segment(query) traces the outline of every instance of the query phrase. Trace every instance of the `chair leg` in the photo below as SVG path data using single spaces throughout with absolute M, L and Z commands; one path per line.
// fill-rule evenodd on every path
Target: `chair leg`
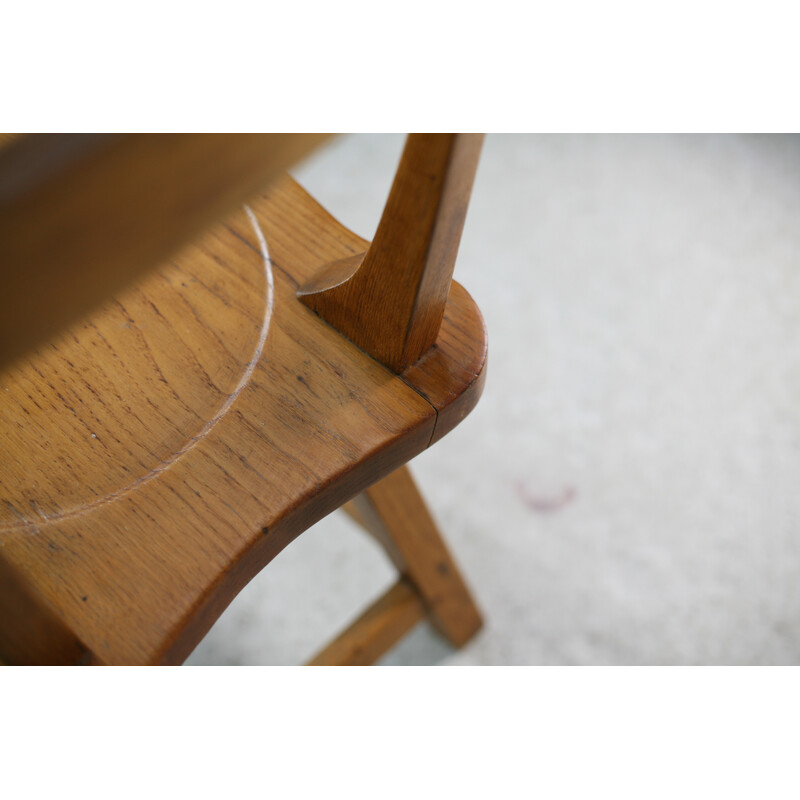
M 370 665 L 374 663 L 425 616 L 426 612 L 416 589 L 402 578 L 332 642 L 313 659 L 309 662 L 310 666 Z
M 346 512 L 377 538 L 404 577 L 415 587 L 432 622 L 454 646 L 461 647 L 481 628 L 481 616 L 459 571 L 445 544 L 408 468 L 404 466 L 371 487 L 343 507 Z

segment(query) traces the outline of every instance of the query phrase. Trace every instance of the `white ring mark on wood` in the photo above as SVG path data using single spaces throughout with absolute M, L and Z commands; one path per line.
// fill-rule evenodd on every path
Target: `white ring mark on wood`
M 0 526 L 0 532 L 30 528 L 37 529 L 42 526 L 80 515 L 97 507 L 120 499 L 165 471 L 202 440 L 229 410 L 249 381 L 262 354 L 269 330 L 274 304 L 274 278 L 271 259 L 266 241 L 256 216 L 248 204 L 243 206 L 257 239 L 264 269 L 266 282 L 265 295 L 265 312 L 256 346 L 252 356 L 248 362 L 237 385 L 212 418 L 207 421 L 196 435 L 192 436 L 185 445 L 160 464 L 147 473 L 126 486 L 103 497 L 70 509 L 47 515 L 41 509 L 35 508 L 42 519 L 34 520 L 24 518 L 19 522 Z

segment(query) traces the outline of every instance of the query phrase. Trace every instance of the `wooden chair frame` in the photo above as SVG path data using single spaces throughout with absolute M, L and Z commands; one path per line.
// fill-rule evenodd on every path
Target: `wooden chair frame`
M 32 511 L 21 508 L 28 489 L 6 503 L 14 516 L 7 533 L 0 529 L 0 658 L 7 663 L 181 663 L 243 585 L 298 534 L 339 506 L 381 543 L 400 573 L 397 583 L 313 660 L 313 664 L 371 664 L 424 616 L 457 648 L 480 629 L 481 615 L 404 463 L 456 426 L 478 401 L 485 377 L 486 337 L 482 319 L 469 295 L 450 280 L 482 141 L 476 134 L 410 134 L 376 236 L 370 245 L 337 224 L 288 178 L 279 179 L 248 211 L 256 237 L 232 218 L 174 264 L 187 279 L 197 265 L 216 258 L 224 269 L 258 252 L 280 272 L 268 294 L 270 316 L 274 296 L 281 296 L 272 323 L 282 340 L 250 362 L 242 393 L 230 396 L 223 420 L 210 435 L 188 445 L 166 467 L 152 471 L 131 488 L 68 513 L 47 514 L 31 500 Z M 158 262 L 254 191 L 254 181 L 263 183 L 317 143 L 320 138 L 144 137 L 80 140 L 32 139 L 0 150 L 0 239 L 3 243 L 3 277 L 9 290 L 0 301 L 0 354 L 18 404 L 53 394 L 45 366 L 72 364 L 73 343 L 39 344 L 140 273 L 143 265 Z M 188 291 L 148 277 L 143 294 L 162 321 Z M 171 496 L 183 503 L 192 490 L 207 510 L 196 512 L 213 536 L 186 522 L 163 499 Z M 263 439 L 285 463 L 285 484 L 259 467 Z M 260 406 L 287 440 L 280 446 L 251 422 Z M 323 466 L 315 479 L 307 459 L 280 448 L 317 448 Z M 153 170 L 166 175 L 164 196 L 151 202 Z M 96 230 L 100 221 L 114 229 L 114 246 Z M 198 167 L 211 153 L 218 159 L 211 175 Z M 225 297 L 246 297 L 231 278 Z M 224 458 L 210 467 L 201 459 L 222 450 Z M 25 465 L 25 448 L 17 445 L 11 456 Z M 213 491 L 194 483 L 213 474 Z M 51 253 L 58 244 L 64 260 L 54 265 Z M 265 227 L 278 255 L 266 252 Z M 119 633 L 127 615 L 131 642 Z M 317 252 L 332 254 L 327 263 L 316 262 Z M 124 534 L 133 521 L 140 539 Z M 239 530 L 225 533 L 233 517 Z M 37 301 L 47 314 L 31 313 Z M 35 363 L 45 357 L 44 374 Z

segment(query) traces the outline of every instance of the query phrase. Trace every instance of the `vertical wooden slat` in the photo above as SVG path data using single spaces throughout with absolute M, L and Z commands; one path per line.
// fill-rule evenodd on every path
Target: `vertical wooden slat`
M 324 266 L 315 279 L 300 290 L 298 297 L 330 324 L 379 361 L 396 372 L 401 372 L 433 345 L 440 327 L 483 138 L 483 134 L 410 134 L 374 240 L 366 253 Z

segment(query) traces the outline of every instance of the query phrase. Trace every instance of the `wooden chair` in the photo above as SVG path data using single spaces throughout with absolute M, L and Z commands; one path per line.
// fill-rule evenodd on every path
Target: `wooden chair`
M 450 280 L 482 139 L 478 134 L 410 134 L 375 238 L 371 245 L 338 223 L 288 176 L 274 177 L 317 143 L 319 137 L 42 137 L 13 141 L 0 151 L 0 245 L 4 291 L 0 301 L 0 658 L 5 663 L 179 664 L 184 660 L 243 586 L 300 533 L 340 506 L 381 542 L 400 573 L 396 584 L 314 660 L 315 664 L 371 664 L 425 615 L 457 647 L 469 640 L 482 624 L 475 604 L 404 464 L 458 424 L 475 405 L 483 387 L 487 348 L 483 319 L 466 290 Z

